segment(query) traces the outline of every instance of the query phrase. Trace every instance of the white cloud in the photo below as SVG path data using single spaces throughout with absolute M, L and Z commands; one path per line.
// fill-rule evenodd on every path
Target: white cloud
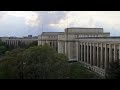
M 6 15 L 9 15 L 17 17 L 21 17 L 25 19 L 25 24 L 31 26 L 31 27 L 38 26 L 40 21 L 38 18 L 38 14 L 36 12 L 30 11 L 8 11 L 7 10 Z
M 38 26 L 40 22 L 39 18 L 38 20 L 38 15 L 36 13 L 35 15 L 29 16 L 28 16 L 24 19 L 26 19 L 26 22 L 24 22 L 28 25 L 33 26 L 31 27 Z
M 37 26 L 40 31 L 41 29 L 42 23 L 45 29 L 44 31 L 47 31 L 49 28 L 49 31 L 62 31 L 67 27 L 97 27 L 95 28 L 100 27 L 104 28 L 104 31 L 111 32 L 112 35 L 118 35 L 120 32 L 120 11 L 4 11 L 0 12 L 0 21 L 2 20 L 6 20 L 5 18 L 8 16 L 20 17 L 20 18 L 24 19 L 24 23 L 27 25 L 25 26 L 33 29 L 34 27 L 37 28 Z
M 63 29 L 67 27 L 67 26 L 70 27 L 97 27 L 95 28 L 99 27 L 103 27 L 105 32 L 106 31 L 112 32 L 113 35 L 117 35 L 115 34 L 119 32 L 120 34 L 120 12 L 118 11 L 107 11 L 109 12 L 105 11 L 70 11 L 72 12 L 68 12 L 64 18 L 60 19 L 58 23 L 51 23 L 50 26 Z M 111 31 L 113 30 L 117 31 L 115 32 Z M 106 30 L 109 29 L 111 30 Z

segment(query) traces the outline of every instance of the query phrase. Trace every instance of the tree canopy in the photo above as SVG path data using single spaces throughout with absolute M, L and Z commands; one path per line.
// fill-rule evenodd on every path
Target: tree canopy
M 57 79 L 66 78 L 67 72 L 68 70 L 67 66 L 68 66 L 67 62 L 68 60 L 66 56 L 65 55 L 56 53 L 56 51 L 55 50 L 51 48 L 46 45 L 44 46 L 38 46 L 29 48 L 24 50 L 23 49 L 15 50 L 11 51 L 13 52 L 9 52 L 5 55 L 8 57 L 3 58 L 3 59 L 0 64 L 0 69 L 7 71 L 3 73 L 1 72 L 4 77 L 10 75 L 9 77 L 13 78 L 26 79 Z
M 86 69 L 82 67 L 79 63 L 75 64 L 68 63 L 68 58 L 64 54 L 60 54 L 56 52 L 56 50 L 50 47 L 46 44 L 43 46 L 36 46 L 25 49 L 26 48 L 21 48 L 13 49 L 12 51 L 8 51 L 6 52 L 4 57 L 0 58 L 0 78 L 3 79 L 76 79 L 95 78 L 99 78 L 94 74 L 90 72 Z
M 108 69 L 107 67 L 107 72 L 106 79 L 120 79 L 120 66 L 118 61 L 110 63 L 110 67 Z
M 29 47 L 38 46 L 38 41 L 34 41 L 27 46 Z
M 7 49 L 5 45 L 5 43 L 0 40 L 0 56 L 5 53 Z

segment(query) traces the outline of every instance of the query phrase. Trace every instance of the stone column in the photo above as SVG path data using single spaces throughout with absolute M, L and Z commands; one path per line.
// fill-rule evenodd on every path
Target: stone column
M 68 43 L 69 42 L 65 41 L 65 53 L 68 57 Z
M 86 64 L 86 43 L 84 41 L 84 61 Z
M 109 63 L 113 62 L 112 61 L 112 46 L 113 45 L 109 44 Z
M 65 45 L 65 41 L 62 41 L 61 44 L 63 48 L 63 52 L 65 55 L 65 48 L 66 50 Z
M 100 67 L 103 68 L 103 44 L 101 42 L 101 58 L 100 63 Z
M 99 43 L 97 43 L 97 65 L 99 68 Z
M 11 47 L 11 40 L 9 40 L 9 44 Z
M 107 48 L 107 44 L 105 44 L 105 61 L 104 66 L 105 64 L 105 71 L 107 69 L 109 64 L 107 63 L 109 63 L 108 58 L 108 53 Z
M 83 46 L 82 45 L 83 45 L 81 41 L 81 60 L 82 62 L 83 60 Z
M 17 41 L 17 48 L 18 46 L 18 39 Z
M 62 42 L 58 41 L 58 53 L 61 53 L 61 49 L 62 45 L 61 47 L 61 43 Z
M 90 43 L 90 63 L 92 66 L 92 43 Z
M 68 42 L 68 45 L 67 50 L 69 61 L 71 58 L 71 47 L 70 46 L 71 42 Z
M 78 40 L 78 62 L 80 59 L 80 44 Z
M 13 44 L 13 47 L 15 47 L 15 40 L 12 40 Z
M 89 43 L 87 43 L 87 62 L 89 65 Z
M 114 46 L 114 61 L 117 61 L 117 51 L 115 43 Z
M 79 54 L 78 56 L 79 51 L 78 47 L 79 47 L 78 43 L 80 42 L 76 41 L 76 59 L 78 62 L 78 58 Z
M 93 64 L 95 67 L 95 44 L 93 42 Z
M 17 47 L 17 40 L 15 40 L 15 47 Z
M 38 38 L 38 47 L 40 44 L 40 40 Z

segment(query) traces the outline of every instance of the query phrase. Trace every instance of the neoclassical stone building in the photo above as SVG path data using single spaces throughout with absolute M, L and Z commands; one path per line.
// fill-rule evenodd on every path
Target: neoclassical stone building
M 106 68 L 109 67 L 110 62 L 112 62 L 120 59 L 120 37 L 110 37 L 110 33 L 108 32 L 103 32 L 103 28 L 67 28 L 66 27 L 65 32 L 44 32 L 40 35 L 38 37 L 38 45 L 43 45 L 46 43 L 57 50 L 59 54 L 60 53 L 63 53 L 67 55 L 69 59 L 69 61 L 77 61 L 83 64 L 86 68 L 90 69 L 103 76 L 105 76 Z
M 19 46 L 20 45 L 28 45 L 34 41 L 38 41 L 38 36 L 27 35 L 29 36 L 25 37 L 0 37 L 0 38 L 4 43 L 5 41 L 5 43 L 8 47 L 13 46 L 11 47 L 18 48 Z

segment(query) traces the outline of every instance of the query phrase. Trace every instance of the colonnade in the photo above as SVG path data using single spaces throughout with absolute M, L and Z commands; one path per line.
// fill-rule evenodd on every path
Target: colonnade
M 58 41 L 56 40 L 39 40 L 38 43 L 38 45 L 42 45 L 47 44 L 53 48 L 55 48 L 56 51 L 58 51 Z
M 92 42 L 94 43 L 86 42 L 75 42 L 77 43 L 76 52 L 77 56 L 77 60 L 84 63 L 89 64 L 89 65 L 98 67 L 102 69 L 107 69 L 105 68 L 109 67 L 109 64 L 112 62 L 120 59 L 120 45 L 118 44 L 101 43 L 96 43 Z
M 20 45 L 22 44 L 26 45 L 29 44 L 34 41 L 38 41 L 36 40 L 5 40 L 6 45 L 11 46 L 16 48 Z
M 7 40 L 5 41 L 6 45 L 11 46 L 11 45 L 15 47 L 18 47 L 19 41 L 17 40 Z

